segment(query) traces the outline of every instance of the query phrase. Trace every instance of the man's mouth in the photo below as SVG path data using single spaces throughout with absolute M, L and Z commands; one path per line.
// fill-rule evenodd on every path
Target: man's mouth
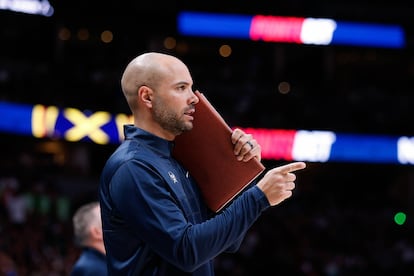
M 193 117 L 193 115 L 195 112 L 195 108 L 192 108 L 188 110 L 184 113 L 185 115 Z

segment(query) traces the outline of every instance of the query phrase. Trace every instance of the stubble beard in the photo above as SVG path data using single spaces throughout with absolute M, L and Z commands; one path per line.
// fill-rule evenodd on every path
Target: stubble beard
M 167 130 L 175 135 L 178 135 L 193 128 L 192 122 L 186 122 L 181 118 L 184 116 L 184 112 L 179 115 L 175 112 L 173 110 L 169 109 L 164 105 L 154 104 L 153 107 L 153 115 L 154 119 L 163 129 Z

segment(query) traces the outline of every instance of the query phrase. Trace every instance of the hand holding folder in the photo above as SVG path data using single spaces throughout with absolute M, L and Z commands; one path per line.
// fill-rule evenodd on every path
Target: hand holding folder
M 263 172 L 265 168 L 261 162 L 255 158 L 252 159 L 247 162 L 238 161 L 233 152 L 234 146 L 231 141 L 231 129 L 220 115 L 202 93 L 196 91 L 199 102 L 196 106 L 196 111 L 194 115 L 193 129 L 176 137 L 173 151 L 173 155 L 189 172 L 196 181 L 199 186 L 205 202 L 211 210 L 218 212 L 225 206 L 235 197 L 259 175 Z

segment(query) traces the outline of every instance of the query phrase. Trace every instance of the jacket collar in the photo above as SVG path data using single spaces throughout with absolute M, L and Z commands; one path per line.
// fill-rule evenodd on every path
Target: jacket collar
M 135 126 L 131 124 L 126 124 L 128 125 L 124 125 L 124 130 L 125 140 L 139 140 L 141 144 L 151 148 L 156 152 L 164 156 L 169 157 L 171 156 L 172 148 L 174 146 L 174 142 L 166 140 L 151 133 Z

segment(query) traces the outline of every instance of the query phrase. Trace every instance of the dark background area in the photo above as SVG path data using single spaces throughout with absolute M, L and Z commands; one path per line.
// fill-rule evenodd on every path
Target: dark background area
M 412 114 L 414 70 L 412 9 L 403 1 L 379 3 L 375 1 L 111 1 L 77 1 L 50 1 L 56 10 L 52 18 L 0 10 L 0 100 L 18 103 L 53 105 L 93 110 L 104 110 L 113 113 L 129 113 L 119 86 L 120 76 L 129 59 L 145 51 L 163 51 L 180 57 L 190 67 L 196 87 L 204 92 L 231 125 L 260 128 L 323 130 L 367 134 L 414 135 L 414 118 Z M 297 187 L 292 198 L 265 213 L 249 232 L 241 249 L 237 254 L 219 256 L 217 260 L 217 275 L 367 275 L 412 275 L 414 259 L 413 220 L 413 170 L 411 166 L 350 163 L 308 163 L 308 168 L 298 174 Z M 0 249 L 10 257 L 22 275 L 66 274 L 78 252 L 71 241 L 71 214 L 80 204 L 96 198 L 96 185 L 103 163 L 116 146 L 82 142 L 76 143 L 24 137 L 1 133 L 0 181 L 2 204 Z M 399 24 L 406 30 L 407 46 L 403 49 L 333 46 L 316 46 L 179 36 L 176 27 L 176 14 L 182 10 L 330 18 L 340 21 Z M 15 192 L 36 198 L 23 224 L 11 220 L 6 199 Z M 226 59 L 218 55 L 218 49 L 223 43 L 232 46 L 232 55 Z M 277 92 L 277 86 L 282 80 L 291 83 L 291 92 L 285 95 Z M 113 32 L 113 42 L 106 44 L 99 39 L 100 33 L 107 29 Z M 394 223 L 394 215 L 400 211 L 407 213 L 407 222 L 401 226 Z M 166 37 L 175 37 L 177 44 L 173 49 L 165 49 L 163 42 Z M 79 40 L 75 34 L 84 27 L 89 31 L 89 40 Z M 70 40 L 60 40 L 59 35 L 63 27 L 71 31 Z M 285 163 L 285 160 L 263 160 L 267 168 Z M 13 181 L 19 184 L 11 189 Z M 44 208 L 41 202 L 50 202 Z
M 410 10 L 403 2 L 381 3 L 333 1 L 295 1 L 291 2 L 215 1 L 169 1 L 165 3 L 145 1 L 51 1 L 56 13 L 51 17 L 46 17 L 2 11 L 1 18 L 2 99 L 19 102 L 37 103 L 121 112 L 129 112 L 119 90 L 119 77 L 127 62 L 133 57 L 144 51 L 151 50 L 169 52 L 182 58 L 189 66 L 192 71 L 196 87 L 204 91 L 231 122 L 234 117 L 245 125 L 281 128 L 323 129 L 351 132 L 411 135 L 412 116 L 407 116 L 411 106 L 412 96 L 410 92 L 414 71 L 412 54 L 413 50 Z M 339 21 L 354 21 L 374 23 L 401 24 L 406 31 L 407 47 L 403 49 L 387 49 L 363 47 L 318 46 L 179 36 L 176 29 L 176 14 L 181 10 L 206 11 L 229 13 L 281 15 L 333 18 Z M 292 87 L 292 95 L 280 95 L 277 91 L 277 85 L 282 81 L 288 81 Z M 223 58 L 218 55 L 218 48 L 223 44 L 229 44 L 233 51 L 231 57 Z M 112 43 L 105 44 L 99 38 L 101 32 L 108 29 L 113 32 L 114 36 Z M 178 43 L 175 49 L 165 49 L 162 42 L 167 36 L 174 37 Z M 59 40 L 59 31 L 66 27 L 72 34 L 68 41 Z M 88 29 L 89 39 L 79 40 L 76 33 L 82 29 Z

